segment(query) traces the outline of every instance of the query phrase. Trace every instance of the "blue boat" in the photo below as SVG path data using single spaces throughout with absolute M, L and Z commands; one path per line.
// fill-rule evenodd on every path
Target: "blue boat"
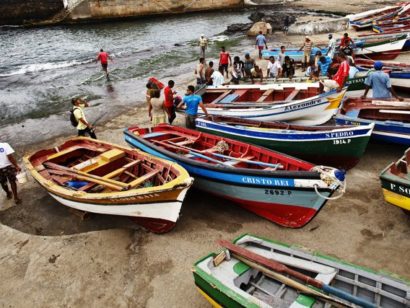
M 165 124 L 161 124 L 151 128 L 130 127 L 124 131 L 126 142 L 131 145 L 153 155 L 176 162 L 185 168 L 195 179 L 194 185 L 199 189 L 235 202 L 250 211 L 282 226 L 293 228 L 303 227 L 314 217 L 339 186 L 344 193 L 344 174 L 335 168 L 318 166 L 277 152 L 243 142 L 180 127 Z
M 356 98 L 348 98 L 343 104 L 339 112 L 336 116 L 336 123 L 342 125 L 367 125 L 374 122 L 375 126 L 372 135 L 372 139 L 383 142 L 400 144 L 410 146 L 410 100 L 406 100 L 402 102 L 395 100 L 376 100 Z
M 297 48 L 287 48 L 285 52 L 285 56 L 288 56 L 296 62 L 302 62 L 304 54 L 303 50 L 301 51 Z M 268 50 L 263 50 L 262 53 L 262 57 L 266 59 L 270 59 L 268 58 L 272 56 L 276 59 L 277 59 L 280 52 L 280 48 L 276 48 Z M 328 51 L 327 47 L 322 49 L 315 47 L 313 47 L 311 52 L 311 56 L 315 56 L 318 51 L 321 51 L 323 55 L 326 55 Z

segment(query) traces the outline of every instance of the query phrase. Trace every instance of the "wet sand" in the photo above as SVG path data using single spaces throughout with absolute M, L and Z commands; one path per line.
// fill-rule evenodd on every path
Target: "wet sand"
M 363 159 L 347 176 L 347 192 L 342 199 L 328 202 L 313 220 L 302 229 L 287 229 L 280 227 L 242 209 L 229 201 L 223 200 L 194 189 L 190 189 L 182 209 L 182 215 L 175 229 L 166 235 L 157 235 L 148 233 L 132 223 L 126 218 L 88 214 L 83 219 L 55 201 L 31 179 L 28 183 L 20 187 L 23 204 L 16 206 L 0 192 L 0 294 L 0 307 L 102 307 L 210 307 L 195 289 L 191 271 L 192 264 L 201 257 L 218 248 L 214 241 L 221 238 L 230 240 L 244 233 L 249 233 L 299 245 L 364 266 L 397 274 L 410 280 L 410 260 L 407 255 L 410 250 L 410 218 L 399 209 L 384 202 L 378 177 L 381 170 L 402 155 L 404 147 L 392 145 L 370 144 Z M 132 124 L 148 125 L 145 106 L 141 105 L 105 123 L 97 132 L 99 138 L 124 145 L 122 129 Z M 62 142 L 63 137 L 18 150 L 24 151 L 53 146 Z M 181 92 L 192 79 L 191 73 L 178 76 Z M 295 42 L 296 37 L 286 37 L 290 41 Z M 184 123 L 179 115 L 177 125 Z

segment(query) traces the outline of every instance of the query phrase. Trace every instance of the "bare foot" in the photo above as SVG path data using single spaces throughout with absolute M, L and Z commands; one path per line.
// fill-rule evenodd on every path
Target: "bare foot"
M 23 201 L 19 198 L 17 198 L 13 201 L 15 201 L 15 204 L 19 204 Z

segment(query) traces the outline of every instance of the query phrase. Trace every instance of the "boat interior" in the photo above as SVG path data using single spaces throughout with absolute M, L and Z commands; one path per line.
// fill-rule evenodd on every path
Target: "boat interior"
M 341 113 L 349 117 L 380 121 L 393 121 L 405 123 L 410 123 L 410 99 L 403 102 L 393 101 L 378 101 L 376 100 L 363 102 L 352 99 L 348 99 L 342 106 Z
M 392 164 L 390 168 L 390 172 L 395 175 L 399 177 L 401 177 L 407 180 L 410 180 L 410 149 L 408 149 L 403 157 L 396 162 Z
M 309 163 L 275 152 L 253 146 L 248 144 L 226 139 L 216 136 L 199 132 L 191 132 L 183 128 L 165 125 L 160 125 L 151 130 L 142 128 L 130 129 L 130 131 L 147 141 L 174 153 L 184 156 L 186 158 L 199 162 L 238 168 L 272 171 L 278 170 L 299 171 L 305 171 L 314 166 Z
M 145 187 L 149 187 L 161 185 L 172 180 L 177 177 L 176 170 L 167 164 L 161 164 L 157 161 L 151 161 L 147 157 L 136 151 L 113 147 L 107 144 L 87 142 L 84 140 L 79 139 L 66 142 L 64 145 L 52 149 L 41 151 L 30 157 L 30 161 L 38 173 L 47 180 L 51 180 L 57 184 L 76 191 L 82 191 L 90 193 L 96 193 L 114 191 L 121 191 Z
M 286 87 L 282 89 L 272 89 L 250 88 L 241 89 L 215 88 L 216 89 L 208 88 L 199 93 L 202 97 L 203 102 L 206 104 L 219 105 L 248 103 L 246 104 L 265 103 L 287 103 L 293 100 L 300 100 L 315 96 L 320 94 L 320 88 L 316 86 L 312 86 L 304 89 L 298 89 L 294 87 Z

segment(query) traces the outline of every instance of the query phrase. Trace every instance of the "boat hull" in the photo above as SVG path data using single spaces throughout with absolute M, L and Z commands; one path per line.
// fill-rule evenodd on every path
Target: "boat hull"
M 368 144 L 373 126 L 361 129 L 357 129 L 341 131 L 327 132 L 291 134 L 285 131 L 280 133 L 252 130 L 247 130 L 199 119 L 197 119 L 197 129 L 201 131 L 210 133 L 266 147 L 276 151 L 284 153 L 318 164 L 323 164 L 346 170 L 355 166 L 363 155 Z
M 372 140 L 383 142 L 392 143 L 410 146 L 410 126 L 399 122 L 387 121 L 375 121 L 364 119 L 358 118 L 354 118 L 338 114 L 336 117 L 336 123 L 339 125 L 367 125 L 375 122 L 375 126 L 371 136 Z
M 410 180 L 407 181 L 403 178 L 398 177 L 390 172 L 391 164 L 386 169 L 381 172 L 380 177 L 383 194 L 385 201 L 391 204 L 399 207 L 409 212 L 410 214 Z
M 148 142 L 144 142 L 134 136 L 131 132 L 125 131 L 125 141 L 132 146 L 140 149 L 150 154 L 176 162 L 187 170 L 195 179 L 195 186 L 200 189 L 223 198 L 231 200 L 252 212 L 282 226 L 293 228 L 300 228 L 307 224 L 319 211 L 325 205 L 326 200 L 318 195 L 313 188 L 313 184 L 317 180 L 309 179 L 285 177 L 278 178 L 273 176 L 269 177 L 265 177 L 249 174 L 232 173 L 228 170 L 214 170 L 205 168 L 178 158 L 178 155 L 170 156 Z M 333 190 L 326 188 L 319 188 L 319 193 L 327 197 L 331 196 Z M 302 188 L 303 184 L 312 184 L 311 188 Z
M 236 117 L 248 119 L 267 121 L 284 121 L 299 125 L 320 125 L 325 123 L 330 120 L 337 111 L 345 95 L 346 89 L 339 93 L 334 90 L 311 98 L 310 98 L 284 104 L 280 104 L 269 106 L 259 106 L 256 102 L 254 108 L 217 108 L 207 107 L 208 115 L 214 115 Z M 199 110 L 198 115 L 204 115 L 202 110 Z

